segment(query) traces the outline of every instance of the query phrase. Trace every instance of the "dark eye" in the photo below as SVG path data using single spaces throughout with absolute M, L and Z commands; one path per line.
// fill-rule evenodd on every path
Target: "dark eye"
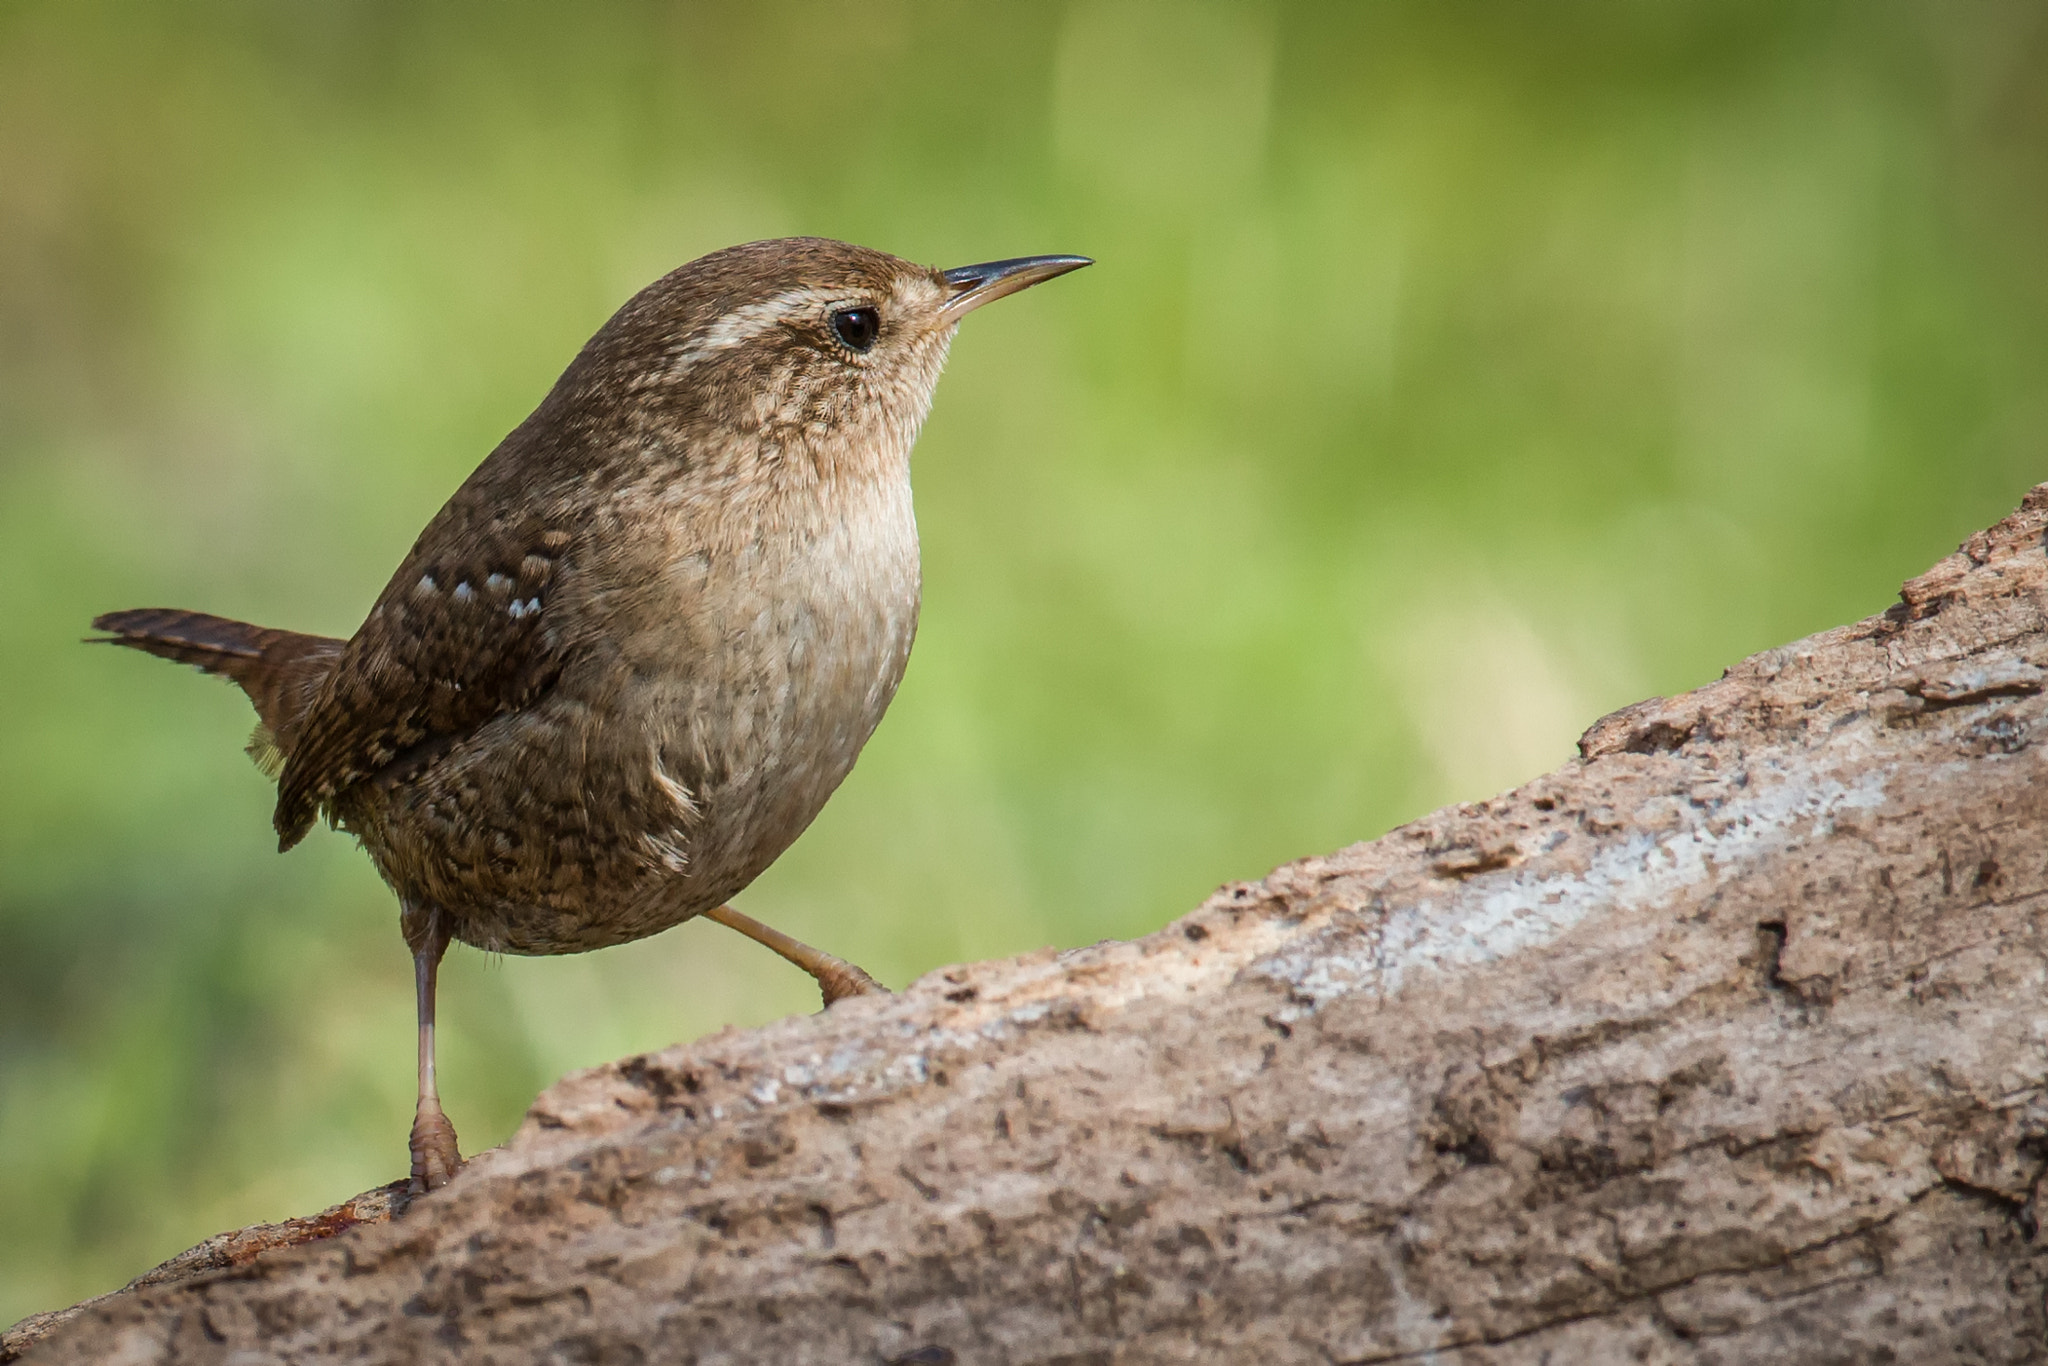
M 835 311 L 831 316 L 831 327 L 838 340 L 855 352 L 864 353 L 871 349 L 877 339 L 881 325 L 878 310 L 872 307 L 857 307 Z

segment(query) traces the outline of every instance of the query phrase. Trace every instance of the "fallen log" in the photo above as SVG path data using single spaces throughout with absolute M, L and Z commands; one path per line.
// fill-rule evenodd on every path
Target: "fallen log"
M 96 1302 L 35 1343 L 33 1321 L 6 1339 L 37 1362 L 1167 1362 L 2034 1361 L 2048 1354 L 2048 1249 L 2037 1236 L 2048 1151 L 2048 946 L 2038 916 L 2048 892 L 2048 484 L 2011 516 L 1911 583 L 1886 614 L 1753 657 L 1697 692 L 1629 707 L 1588 730 L 1579 759 L 1514 791 L 1224 890 L 1144 940 L 944 969 L 891 996 L 675 1047 L 568 1077 L 538 1098 L 516 1137 L 395 1218 L 213 1264 Z

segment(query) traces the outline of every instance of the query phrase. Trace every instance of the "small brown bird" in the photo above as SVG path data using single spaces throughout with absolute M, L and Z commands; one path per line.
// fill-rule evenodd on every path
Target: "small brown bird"
M 401 929 L 414 957 L 419 1017 L 419 1099 L 410 1141 L 415 1192 L 445 1184 L 462 1162 L 435 1085 L 433 1028 L 436 969 L 451 937 L 491 951 L 552 955 L 622 944 L 703 914 L 754 938 L 813 974 L 829 1002 L 880 987 L 861 970 L 782 935 L 726 906 L 799 836 L 849 771 L 899 685 L 917 624 L 921 577 L 908 462 L 959 319 L 981 305 L 1091 263 L 1080 256 L 1039 256 L 938 271 L 849 244 L 803 237 L 739 245 L 684 265 L 634 296 L 584 347 L 534 413 L 500 443 L 430 522 L 350 640 L 268 629 L 194 612 L 142 608 L 97 618 L 107 640 L 232 678 L 259 715 L 249 752 L 279 786 L 274 826 L 287 850 L 321 817 L 357 836 L 401 902 Z

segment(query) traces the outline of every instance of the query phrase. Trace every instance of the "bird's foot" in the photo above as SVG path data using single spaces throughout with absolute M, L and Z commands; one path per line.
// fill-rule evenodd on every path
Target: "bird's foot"
M 820 955 L 826 960 L 813 967 L 813 974 L 820 987 L 824 1005 L 828 1007 L 840 1000 L 856 996 L 871 994 L 890 994 L 888 989 L 856 965 L 827 955 Z
M 417 1111 L 410 1135 L 411 1169 L 410 1194 L 419 1195 L 446 1185 L 463 1164 L 454 1128 L 438 1105 L 423 1099 Z
M 820 988 L 824 1005 L 828 1007 L 842 999 L 866 994 L 889 994 L 888 989 L 855 965 L 803 943 L 727 905 L 701 913 L 707 918 L 724 925 L 763 945 L 812 976 Z

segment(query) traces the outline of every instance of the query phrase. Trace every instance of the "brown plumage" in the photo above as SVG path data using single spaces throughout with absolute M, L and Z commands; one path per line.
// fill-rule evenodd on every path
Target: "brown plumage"
M 828 997 L 874 987 L 863 973 L 751 922 L 725 905 L 801 833 L 845 775 L 895 692 L 915 633 L 920 583 L 908 459 L 959 318 L 980 304 L 1087 263 L 1080 258 L 1027 258 L 941 272 L 840 242 L 790 238 L 732 248 L 687 264 L 635 296 L 585 346 L 536 411 L 499 445 L 430 522 L 349 641 L 270 630 L 197 613 L 149 609 L 96 620 L 113 642 L 192 664 L 240 683 L 259 713 L 252 753 L 278 778 L 277 835 L 287 849 L 322 815 L 356 835 L 399 897 L 421 993 L 421 1100 L 413 1138 L 415 1186 L 440 1185 L 460 1161 L 433 1087 L 433 972 L 449 938 L 519 954 L 571 952 L 632 940 L 703 913 L 742 930 L 818 975 Z

